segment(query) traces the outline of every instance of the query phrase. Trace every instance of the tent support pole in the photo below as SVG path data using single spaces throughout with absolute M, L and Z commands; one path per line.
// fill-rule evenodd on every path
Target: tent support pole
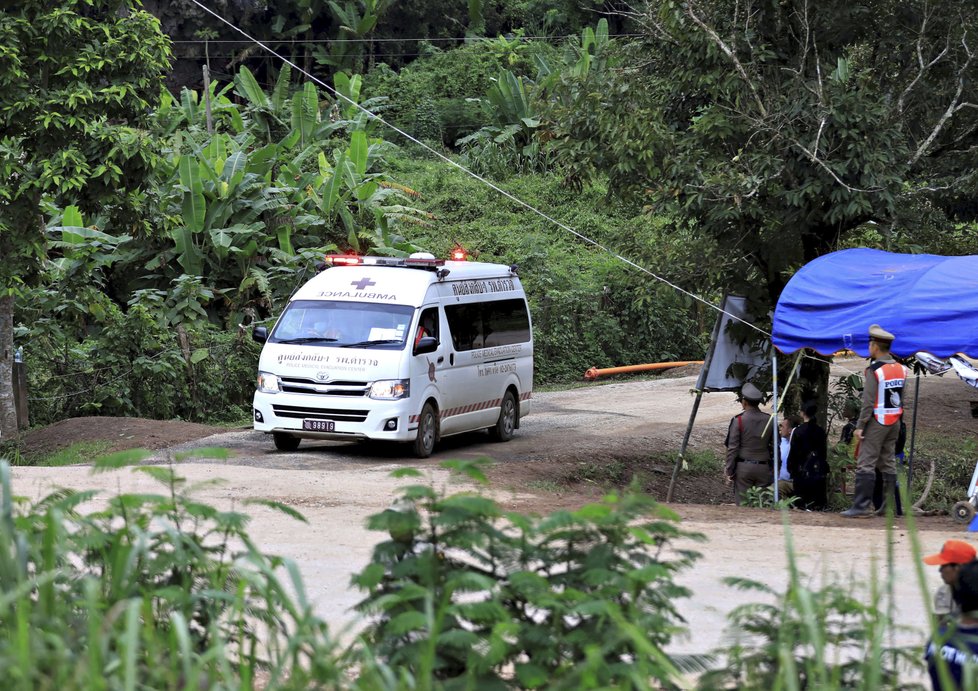
M 772 343 L 772 379 L 773 399 L 772 404 L 773 408 L 772 419 L 773 427 L 772 436 L 775 440 L 773 447 L 774 454 L 773 465 L 774 476 L 773 481 L 774 500 L 775 508 L 779 500 L 779 489 L 780 461 L 779 457 L 780 445 L 777 438 L 778 422 L 778 378 L 777 351 Z
M 678 458 L 675 464 L 668 489 L 666 498 L 666 502 L 672 502 L 674 488 L 680 468 L 684 460 L 686 451 L 694 423 L 703 394 L 702 390 L 698 389 L 695 398 L 688 423 L 685 432 Z
M 907 484 L 905 491 L 908 503 L 912 503 L 911 498 L 911 491 L 913 468 L 913 463 L 915 444 L 915 436 L 919 395 L 920 374 L 919 371 L 916 375 L 915 389 L 912 420 L 910 436 L 909 452 L 907 455 L 908 462 L 907 479 Z
M 696 396 L 678 456 L 675 463 L 666 496 L 666 503 L 671 502 L 679 471 L 685 459 L 685 454 L 691 434 L 694 423 L 708 377 L 718 338 L 722 321 L 723 313 L 718 313 L 711 336 L 711 342 L 699 375 L 696 386 Z M 721 304 L 726 307 L 727 296 L 725 293 Z

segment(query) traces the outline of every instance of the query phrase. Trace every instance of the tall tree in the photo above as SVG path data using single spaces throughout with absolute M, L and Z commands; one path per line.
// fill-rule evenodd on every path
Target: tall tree
M 134 222 L 140 201 L 139 186 L 151 168 L 154 155 L 150 139 L 143 125 L 162 89 L 162 75 L 169 65 L 170 45 L 153 16 L 142 10 L 138 0 L 0 0 L 0 258 L 0 433 L 5 439 L 17 434 L 12 385 L 13 336 L 12 315 L 17 291 L 37 274 L 46 250 L 44 215 L 48 208 L 74 203 L 87 212 L 109 211 L 117 227 Z
M 769 312 L 795 268 L 833 249 L 856 229 L 876 228 L 881 245 L 891 249 L 904 236 L 950 226 L 948 220 L 973 211 L 976 196 L 975 150 L 978 145 L 978 59 L 978 15 L 975 0 L 824 0 L 648 0 L 631 15 L 643 37 L 627 49 L 624 69 L 610 73 L 601 90 L 580 88 L 580 80 L 562 79 L 554 99 L 554 142 L 570 164 L 571 179 L 580 179 L 597 170 L 610 175 L 609 189 L 650 209 L 669 210 L 715 241 L 723 263 L 712 273 L 717 287 L 747 294 L 757 315 Z M 807 393 L 825 401 L 829 369 L 807 358 L 800 374 Z
M 576 176 L 601 171 L 611 176 L 611 189 L 650 208 L 673 208 L 717 241 L 728 259 L 717 283 L 744 290 L 763 303 L 773 304 L 794 268 L 832 249 L 852 230 L 872 221 L 887 240 L 929 219 L 932 228 L 974 210 L 976 187 L 974 156 L 978 140 L 978 59 L 978 5 L 972 0 L 825 0 L 650 0 L 632 15 L 643 37 L 627 49 L 624 69 L 607 74 L 601 89 L 580 89 L 573 79 L 563 80 L 561 98 L 552 99 L 555 143 Z

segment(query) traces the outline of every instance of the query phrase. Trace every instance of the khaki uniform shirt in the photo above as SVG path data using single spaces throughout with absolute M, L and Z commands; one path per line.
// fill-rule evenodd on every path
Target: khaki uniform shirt
M 770 461 L 772 457 L 770 444 L 773 434 L 773 423 L 769 422 L 771 416 L 755 408 L 749 407 L 741 414 L 732 418 L 728 431 L 726 443 L 727 451 L 725 469 L 727 476 L 736 476 L 736 464 L 738 458 L 756 461 Z

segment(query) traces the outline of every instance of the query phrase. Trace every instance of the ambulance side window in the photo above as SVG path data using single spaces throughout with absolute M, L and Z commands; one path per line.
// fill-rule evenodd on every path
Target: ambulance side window
M 459 352 L 477 349 L 529 342 L 531 338 L 529 319 L 525 302 L 520 299 L 509 299 L 485 302 L 446 306 L 445 311 L 455 350 Z
M 458 353 L 482 347 L 483 338 L 482 334 L 481 311 L 479 304 L 463 304 L 459 305 L 445 306 L 445 312 L 454 348 Z
M 485 348 L 529 342 L 531 338 L 527 309 L 524 301 L 517 299 L 490 302 L 486 304 L 483 327 L 485 336 Z
M 430 337 L 439 338 L 438 319 L 438 315 L 437 306 L 423 310 L 419 319 L 419 324 L 417 334 L 415 338 L 415 345 L 423 337 Z

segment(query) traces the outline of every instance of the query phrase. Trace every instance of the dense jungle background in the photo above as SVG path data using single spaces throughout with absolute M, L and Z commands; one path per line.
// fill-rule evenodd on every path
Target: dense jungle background
M 398 3 L 387 0 L 217 1 L 208 8 L 237 24 L 242 34 L 192 0 L 144 3 L 149 14 L 127 15 L 125 1 L 61 2 L 58 12 L 33 2 L 5 8 L 1 27 L 10 59 L 0 69 L 3 168 L 0 186 L 0 284 L 5 384 L 15 350 L 27 364 L 33 425 L 88 413 L 212 421 L 247 419 L 258 347 L 247 338 L 252 324 L 272 319 L 327 251 L 402 254 L 421 249 L 443 256 L 458 243 L 480 260 L 518 264 L 530 298 L 537 346 L 538 386 L 578 380 L 587 367 L 701 358 L 716 314 L 656 277 L 717 303 L 723 292 L 746 293 L 758 315 L 766 314 L 791 274 L 806 261 L 839 247 L 862 245 L 900 251 L 960 254 L 978 252 L 973 155 L 978 125 L 968 2 L 945 3 L 940 14 L 929 3 L 678 3 L 662 0 L 634 6 L 607 1 Z M 115 17 L 111 36 L 96 41 L 87 30 L 105 16 Z M 460 169 L 479 175 L 541 212 L 536 214 Z
M 396 2 L 381 0 L 0 0 L 0 460 L 0 664 L 8 688 L 452 689 L 479 688 L 919 689 L 924 640 L 940 639 L 914 511 L 828 532 L 838 515 L 819 514 L 795 551 L 790 522 L 806 523 L 805 512 L 769 513 L 774 498 L 757 491 L 747 507 L 698 507 L 738 535 L 704 549 L 736 570 L 700 590 L 724 599 L 730 638 L 714 651 L 697 638 L 722 626 L 688 621 L 676 603 L 696 597 L 694 613 L 715 610 L 682 579 L 721 568 L 693 548 L 704 539 L 640 484 L 643 471 L 666 476 L 677 459 L 671 436 L 657 453 L 644 429 L 620 439 L 611 425 L 589 429 L 627 447 L 635 465 L 597 455 L 567 465 L 448 460 L 423 472 L 399 459 L 394 483 L 379 484 L 376 467 L 342 461 L 354 484 L 336 486 L 337 472 L 237 466 L 237 484 L 260 495 L 225 493 L 213 505 L 214 469 L 235 471 L 227 448 L 181 449 L 126 424 L 151 417 L 185 441 L 211 436 L 214 423 L 247 424 L 259 347 L 249 338 L 253 324 L 270 323 L 326 252 L 404 255 L 422 249 L 443 256 L 459 244 L 477 259 L 518 264 L 534 318 L 537 387 L 572 383 L 587 367 L 702 358 L 722 295 L 744 294 L 761 330 L 786 281 L 805 263 L 836 248 L 867 246 L 902 252 L 978 254 L 976 0 L 729 0 Z M 931 501 L 941 511 L 961 499 L 977 450 L 970 402 L 956 390 L 936 397 L 917 443 Z M 280 553 L 300 531 L 310 540 L 309 561 L 330 561 L 326 547 L 364 556 L 351 583 L 365 627 L 355 635 L 317 613 L 317 596 L 344 588 L 335 576 L 305 589 L 301 564 Z M 12 393 L 15 359 L 26 363 L 32 429 L 54 448 L 98 419 L 114 445 L 70 446 L 40 459 L 21 453 Z M 480 491 L 503 473 L 550 507 L 569 484 L 603 495 L 593 503 L 526 515 Z M 817 384 L 830 415 L 842 412 L 860 376 L 810 359 L 800 378 Z M 720 458 L 706 444 L 687 455 L 684 474 L 703 486 L 719 483 Z M 836 448 L 831 460 L 843 503 L 850 451 Z M 269 528 L 271 513 L 302 522 L 253 539 L 247 528 Z M 148 482 L 126 493 L 112 472 L 121 468 Z M 41 488 L 82 474 L 91 481 L 38 497 Z M 811 556 L 837 556 L 846 573 L 831 574 Z M 363 520 L 373 534 L 339 542 L 337 527 L 360 530 Z M 950 686 L 947 651 L 936 655 L 936 673 Z M 585 406 L 551 401 L 552 409 L 584 417 Z M 903 585 L 919 590 L 919 609 L 909 608 Z M 130 447 L 156 443 L 164 458 Z M 577 442 L 557 425 L 547 432 Z M 836 548 L 855 544 L 858 558 Z M 692 647 L 674 647 L 689 632 Z

